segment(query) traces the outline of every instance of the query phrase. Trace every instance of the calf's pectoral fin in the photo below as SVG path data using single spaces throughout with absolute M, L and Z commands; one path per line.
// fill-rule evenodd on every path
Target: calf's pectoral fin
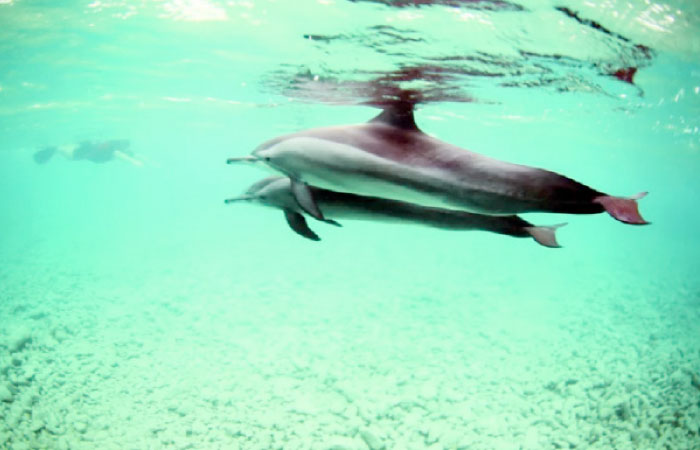
M 608 214 L 617 220 L 627 224 L 642 225 L 649 223 L 639 213 L 637 201 L 647 195 L 647 192 L 643 192 L 628 198 L 609 196 L 605 195 L 597 197 L 592 202 L 602 205 Z
M 293 211 L 289 209 L 285 209 L 284 212 L 287 222 L 292 230 L 296 233 L 308 239 L 315 241 L 320 241 L 320 237 L 313 231 L 309 228 L 307 223 L 303 215 L 297 212 Z
M 567 224 L 565 223 L 555 225 L 551 226 L 535 226 L 525 227 L 525 229 L 532 237 L 535 241 L 541 245 L 552 248 L 558 248 L 562 247 L 557 242 L 555 233 L 557 229 Z

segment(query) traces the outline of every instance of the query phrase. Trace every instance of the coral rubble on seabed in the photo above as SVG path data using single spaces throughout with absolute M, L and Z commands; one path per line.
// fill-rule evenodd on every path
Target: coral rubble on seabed
M 348 449 L 415 448 L 651 448 L 692 449 L 700 444 L 700 355 L 696 337 L 687 331 L 700 321 L 697 310 L 685 310 L 677 284 L 645 287 L 646 296 L 611 302 L 601 287 L 598 297 L 585 300 L 539 299 L 513 302 L 507 287 L 493 287 L 490 293 L 451 298 L 444 292 L 390 299 L 382 289 L 340 293 L 321 304 L 310 298 L 282 299 L 295 287 L 282 281 L 263 290 L 242 289 L 227 294 L 226 283 L 181 279 L 137 289 L 93 286 L 82 280 L 81 289 L 71 290 L 72 281 L 53 278 L 50 289 L 38 275 L 33 285 L 42 301 L 32 301 L 22 286 L 5 285 L 11 300 L 3 305 L 0 341 L 0 440 L 5 448 L 325 448 Z M 311 286 L 296 286 L 297 292 L 314 293 Z

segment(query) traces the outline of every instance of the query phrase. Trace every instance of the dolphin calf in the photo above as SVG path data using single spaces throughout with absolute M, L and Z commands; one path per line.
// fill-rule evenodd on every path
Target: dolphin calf
M 367 123 L 311 129 L 275 138 L 259 145 L 250 156 L 230 158 L 227 163 L 247 162 L 264 164 L 293 180 L 291 189 L 300 206 L 313 217 L 323 219 L 323 213 L 316 203 L 309 185 L 328 190 L 378 198 L 384 198 L 432 207 L 456 209 L 487 215 L 510 215 L 528 212 L 543 212 L 577 214 L 592 214 L 606 211 L 614 218 L 627 224 L 647 224 L 639 213 L 636 200 L 647 194 L 642 193 L 630 198 L 614 197 L 591 188 L 569 178 L 550 171 L 501 161 L 460 148 L 423 133 L 415 123 L 412 102 L 397 102 L 385 107 L 381 113 Z
M 522 238 L 529 237 L 545 247 L 559 247 L 555 234 L 556 229 L 565 224 L 550 226 L 535 226 L 517 216 L 489 216 L 460 211 L 428 207 L 387 199 L 367 197 L 331 191 L 314 187 L 309 188 L 318 206 L 327 219 L 350 219 L 417 224 L 435 228 L 458 230 L 480 230 Z M 321 239 L 309 227 L 292 191 L 292 182 L 288 177 L 267 177 L 252 185 L 243 196 L 226 200 L 226 203 L 245 201 L 253 202 L 283 210 L 289 226 L 298 234 L 308 239 L 317 241 Z

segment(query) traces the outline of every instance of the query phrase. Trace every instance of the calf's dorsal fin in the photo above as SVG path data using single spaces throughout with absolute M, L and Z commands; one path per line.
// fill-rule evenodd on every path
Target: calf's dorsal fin
M 399 102 L 388 104 L 379 115 L 370 120 L 371 123 L 382 123 L 406 130 L 419 131 L 414 118 L 414 104 L 410 102 L 402 101 Z

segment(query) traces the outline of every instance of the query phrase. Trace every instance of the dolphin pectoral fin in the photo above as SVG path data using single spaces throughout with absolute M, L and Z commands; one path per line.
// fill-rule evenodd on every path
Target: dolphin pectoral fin
M 627 224 L 640 225 L 649 224 L 639 213 L 637 201 L 647 195 L 647 192 L 643 192 L 628 198 L 609 196 L 605 195 L 597 197 L 592 202 L 602 205 L 608 214 L 617 220 Z
M 538 243 L 546 247 L 554 248 L 558 248 L 562 247 L 557 242 L 555 233 L 557 229 L 567 224 L 565 223 L 555 225 L 551 226 L 533 226 L 525 227 L 525 229 L 530 236 Z
M 326 221 L 326 220 L 315 201 L 311 190 L 307 184 L 299 180 L 291 179 L 291 190 L 295 199 L 301 208 L 310 215 L 320 221 Z
M 285 208 L 284 212 L 287 222 L 292 230 L 296 233 L 308 239 L 315 241 L 320 241 L 320 237 L 309 228 L 307 223 L 303 215 L 297 212 Z

